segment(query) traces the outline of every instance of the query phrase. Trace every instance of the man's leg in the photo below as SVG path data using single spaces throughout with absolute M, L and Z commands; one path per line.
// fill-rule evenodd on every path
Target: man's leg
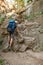
M 14 39 L 14 34 L 11 34 L 10 45 L 10 47 L 12 47 Z
M 10 43 L 10 47 L 11 47 L 13 42 L 13 38 L 11 38 Z
M 13 42 L 12 34 L 10 33 L 8 36 L 8 48 L 6 48 L 10 51 L 11 51 L 11 47 Z

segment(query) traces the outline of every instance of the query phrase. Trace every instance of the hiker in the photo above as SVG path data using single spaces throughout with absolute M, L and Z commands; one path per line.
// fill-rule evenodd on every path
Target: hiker
M 16 28 L 17 30 L 17 23 L 16 25 L 17 21 L 13 20 L 10 20 L 7 27 L 8 35 L 8 44 L 9 42 L 8 48 L 10 49 L 12 47 L 14 38 L 14 32 Z
M 8 24 L 7 28 L 8 36 L 8 44 L 7 48 L 3 50 L 5 52 L 11 50 L 15 51 L 13 49 L 13 45 L 12 47 L 14 39 L 14 35 L 15 29 L 17 31 L 18 35 L 22 38 L 20 42 L 24 40 L 22 37 L 22 36 L 19 32 L 19 28 L 17 27 L 18 21 L 16 21 L 12 19 L 11 19 Z

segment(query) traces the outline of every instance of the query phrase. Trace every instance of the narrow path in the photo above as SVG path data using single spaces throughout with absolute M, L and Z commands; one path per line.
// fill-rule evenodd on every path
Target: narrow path
M 32 52 L 30 49 L 29 51 L 23 52 L 24 53 L 18 52 L 17 53 L 13 52 L 4 53 L 2 52 L 0 53 L 3 58 L 10 64 L 8 65 L 43 65 L 43 52 L 38 53 Z

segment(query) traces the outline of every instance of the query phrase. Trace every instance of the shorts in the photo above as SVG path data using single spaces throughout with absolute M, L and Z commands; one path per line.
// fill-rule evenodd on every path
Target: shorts
M 12 38 L 14 38 L 14 32 L 12 33 L 13 32 L 8 32 L 9 36 Z

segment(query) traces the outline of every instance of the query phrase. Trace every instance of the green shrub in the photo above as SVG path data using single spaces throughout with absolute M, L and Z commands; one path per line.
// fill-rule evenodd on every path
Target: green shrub
M 6 19 L 1 17 L 0 17 L 0 23 L 4 23 L 2 22 Z
M 40 50 L 43 51 L 43 41 L 40 45 Z
M 4 62 L 4 60 L 2 59 L 0 59 L 0 65 L 5 65 Z

